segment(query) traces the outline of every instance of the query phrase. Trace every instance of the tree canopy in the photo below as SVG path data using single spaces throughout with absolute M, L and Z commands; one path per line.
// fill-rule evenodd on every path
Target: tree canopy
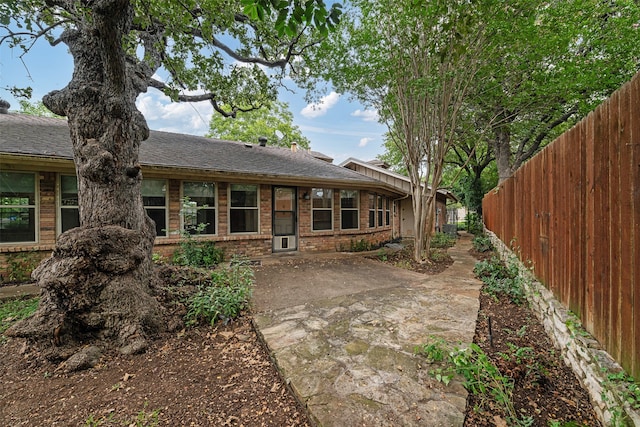
M 508 3 L 485 1 L 474 2 L 482 12 L 487 36 L 482 50 L 478 52 L 478 74 L 465 100 L 456 131 L 456 141 L 446 158 L 447 164 L 463 169 L 463 174 L 452 173 L 449 177 L 460 177 L 464 182 L 463 199 L 469 191 L 479 193 L 465 199 L 474 201 L 470 207 L 479 209 L 480 192 L 494 181 L 493 164 L 498 169 L 500 180 L 506 179 L 524 162 L 583 117 L 637 72 L 640 53 L 640 7 L 637 2 L 626 0 L 604 2 L 596 0 L 574 1 L 517 0 Z M 391 163 L 399 158 L 395 145 L 387 143 L 387 153 L 383 156 Z M 448 186 L 461 187 L 455 183 L 447 182 Z M 483 171 L 491 169 L 485 177 Z
M 26 54 L 37 38 L 44 38 L 52 44 L 73 43 L 78 34 L 77 29 L 92 26 L 97 30 L 96 12 L 111 7 L 131 9 L 122 40 L 113 40 L 126 54 L 125 66 L 135 70 L 135 75 L 139 76 L 138 87 L 142 92 L 148 87 L 159 89 L 176 101 L 209 101 L 219 113 L 228 116 L 254 109 L 276 99 L 277 89 L 285 76 L 301 81 L 306 78 L 306 58 L 311 55 L 316 45 L 337 23 L 341 14 L 340 4 L 333 4 L 329 9 L 322 0 L 301 1 L 239 0 L 190 0 L 177 2 L 168 0 L 104 0 L 93 2 L 74 0 L 52 0 L 44 2 L 33 0 L 9 0 L 0 4 L 1 43 L 6 43 Z M 155 74 L 159 70 L 166 72 L 168 77 L 165 81 Z M 13 88 L 21 94 L 29 93 L 28 88 Z M 106 53 L 97 46 L 96 55 Z M 113 64 L 115 72 L 123 72 Z
M 258 143 L 259 137 L 267 137 L 269 145 L 288 147 L 295 141 L 301 148 L 310 148 L 310 142 L 293 122 L 293 115 L 290 111 L 287 103 L 276 101 L 265 107 L 241 114 L 234 118 L 215 114 L 210 121 L 210 132 L 206 135 L 209 137 L 254 143 Z

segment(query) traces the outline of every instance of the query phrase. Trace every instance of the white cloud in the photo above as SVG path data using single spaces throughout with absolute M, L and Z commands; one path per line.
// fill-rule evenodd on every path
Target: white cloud
M 310 118 L 314 118 L 322 116 L 326 114 L 328 110 L 335 106 L 341 96 L 335 92 L 331 92 L 328 96 L 322 97 L 318 103 L 309 104 L 300 111 L 303 117 Z
M 188 103 L 182 102 L 172 102 L 170 98 L 163 94 L 159 93 L 146 93 L 140 95 L 137 100 L 136 105 L 146 119 L 150 128 L 156 130 L 196 135 L 203 135 L 208 132 L 210 120 L 213 112 L 213 108 L 209 102 Z
M 367 144 L 373 141 L 373 138 L 365 137 L 363 138 L 361 138 L 359 143 L 358 146 L 359 147 L 363 147 L 367 146 Z
M 368 122 L 378 122 L 379 118 L 378 112 L 374 110 L 367 110 L 369 109 L 362 110 L 358 109 L 351 113 L 351 116 L 358 117 L 362 118 L 363 121 Z

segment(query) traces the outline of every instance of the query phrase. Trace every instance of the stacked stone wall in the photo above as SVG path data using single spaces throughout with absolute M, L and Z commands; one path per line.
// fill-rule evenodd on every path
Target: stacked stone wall
M 625 399 L 625 385 L 608 379 L 609 375 L 623 372 L 622 368 L 580 324 L 579 319 L 554 297 L 553 293 L 541 284 L 510 249 L 492 232 L 485 229 L 485 233 L 490 237 L 503 262 L 509 265 L 516 265 L 522 278 L 530 307 L 543 324 L 545 329 L 557 348 L 561 350 L 565 362 L 574 372 L 579 381 L 589 394 L 595 410 L 600 419 L 605 425 L 618 426 L 640 426 L 640 411 L 633 409 Z

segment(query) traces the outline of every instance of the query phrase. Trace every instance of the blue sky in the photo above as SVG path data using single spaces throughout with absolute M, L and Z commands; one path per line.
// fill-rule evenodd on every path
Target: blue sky
M 382 146 L 385 127 L 378 123 L 375 111 L 365 109 L 362 105 L 348 100 L 348 96 L 330 92 L 316 105 L 309 105 L 304 99 L 305 92 L 299 89 L 294 93 L 282 91 L 280 100 L 288 103 L 294 116 L 294 123 L 311 142 L 311 148 L 332 157 L 337 164 L 351 156 L 363 160 L 370 160 L 384 152 Z M 29 86 L 33 88 L 32 102 L 38 101 L 49 91 L 63 88 L 70 80 L 73 67 L 72 58 L 64 44 L 52 47 L 43 40 L 39 40 L 32 50 L 21 59 L 19 50 L 12 51 L 4 44 L 0 46 L 0 97 L 11 103 L 11 110 L 19 110 L 19 103 L 6 88 L 15 86 L 20 87 Z M 151 129 L 199 135 L 203 135 L 207 132 L 210 118 L 213 112 L 209 103 L 171 103 L 168 98 L 154 88 L 140 95 L 137 102 L 138 107 L 145 116 Z

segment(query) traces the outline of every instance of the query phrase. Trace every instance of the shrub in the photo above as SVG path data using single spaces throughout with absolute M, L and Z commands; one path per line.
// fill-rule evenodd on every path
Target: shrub
M 183 236 L 178 249 L 174 252 L 172 262 L 177 265 L 208 268 L 215 266 L 224 260 L 224 253 L 223 249 L 217 248 L 214 243 L 216 242 L 196 239 L 187 234 Z
M 234 258 L 228 268 L 212 271 L 210 280 L 200 286 L 198 290 L 187 302 L 188 309 L 185 319 L 187 325 L 191 326 L 203 323 L 214 324 L 220 320 L 227 322 L 239 316 L 242 310 L 248 307 L 251 296 L 254 276 L 250 265 L 246 261 Z
M 481 234 L 483 235 L 476 235 L 472 241 L 472 244 L 475 250 L 482 253 L 491 251 L 494 249 L 490 239 L 487 235 Z
M 472 212 L 467 214 L 465 221 L 466 221 L 467 231 L 475 235 L 483 234 L 483 228 L 482 217 L 476 213 Z
M 456 238 L 446 233 L 442 233 L 438 232 L 433 235 L 431 241 L 431 248 L 448 248 L 454 246 L 456 242 Z
M 448 348 L 445 341 L 439 338 L 431 337 L 431 342 L 415 348 L 415 353 L 426 358 L 429 363 L 443 363 L 444 367 L 429 370 L 430 375 L 447 386 L 456 375 L 460 375 L 463 379 L 462 384 L 469 393 L 481 397 L 480 402 L 488 404 L 492 399 L 505 414 L 510 425 L 519 426 L 531 425 L 532 421 L 530 417 L 524 417 L 520 418 L 513 404 L 513 395 L 514 383 L 512 379 L 502 374 L 497 367 L 480 347 L 476 343 L 471 343 L 468 348 Z
M 360 252 L 367 251 L 371 250 L 372 246 L 369 242 L 364 239 L 362 239 L 358 241 L 351 240 L 350 245 L 350 251 L 353 252 Z
M 496 297 L 503 295 L 507 297 L 514 303 L 520 305 L 526 300 L 524 289 L 518 271 L 517 266 L 506 267 L 502 261 L 495 257 L 476 263 L 473 271 L 479 279 L 484 282 L 483 292 Z

